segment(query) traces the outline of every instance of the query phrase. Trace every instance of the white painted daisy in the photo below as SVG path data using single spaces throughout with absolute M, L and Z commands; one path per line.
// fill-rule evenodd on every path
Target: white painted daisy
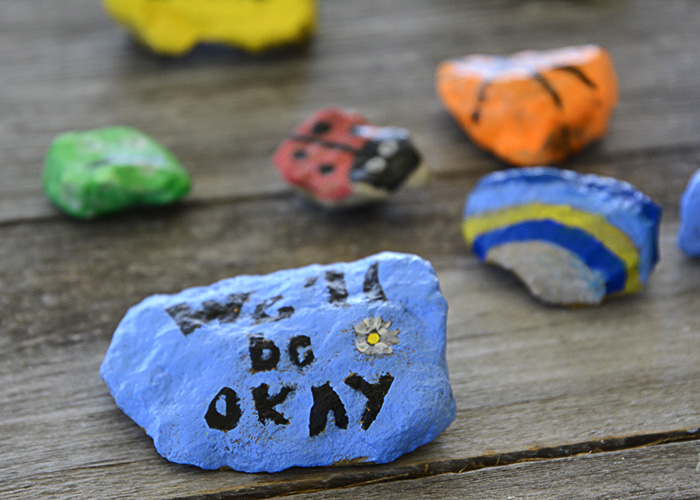
M 384 321 L 379 317 L 375 318 L 371 317 L 365 319 L 354 327 L 356 335 L 356 347 L 360 352 L 370 355 L 381 355 L 390 354 L 394 351 L 391 346 L 398 343 L 399 330 L 388 330 L 392 323 L 391 321 Z

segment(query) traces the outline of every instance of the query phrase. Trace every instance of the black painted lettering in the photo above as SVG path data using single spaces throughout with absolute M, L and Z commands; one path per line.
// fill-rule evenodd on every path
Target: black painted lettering
M 270 316 L 264 311 L 271 307 L 284 297 L 280 295 L 266 300 L 257 305 L 253 314 L 253 318 L 256 322 L 260 323 L 273 322 L 288 318 L 295 312 L 294 308 L 290 306 L 282 307 L 278 309 L 278 313 L 274 316 Z
M 250 294 L 248 293 L 241 293 L 239 294 L 233 294 L 229 296 L 224 304 L 219 304 L 214 301 L 207 301 L 203 303 L 203 311 L 207 322 L 217 319 L 222 323 L 232 323 L 236 321 L 240 314 L 243 304 L 247 301 Z
M 304 287 L 307 288 L 314 286 L 317 280 L 318 280 L 318 276 L 314 276 L 314 277 L 307 278 L 305 281 Z
M 378 274 L 378 262 L 374 262 L 368 269 L 365 276 L 363 286 L 363 290 L 368 300 L 373 301 L 385 301 L 387 300 L 382 287 L 379 281 Z
M 228 387 L 224 387 L 214 398 L 211 402 L 205 415 L 205 420 L 210 428 L 226 432 L 236 427 L 241 417 L 241 410 L 239 404 L 239 400 L 236 392 Z M 223 413 L 218 410 L 217 406 L 223 398 L 224 409 Z
M 203 302 L 200 309 L 192 309 L 187 303 L 181 303 L 166 309 L 166 311 L 174 320 L 184 335 L 188 335 L 205 324 L 217 320 L 223 323 L 232 323 L 236 321 L 239 316 L 242 307 L 249 297 L 249 293 L 241 293 L 239 294 L 233 294 L 228 296 L 226 302 L 222 304 L 212 300 Z
M 272 420 L 275 424 L 282 425 L 289 425 L 289 420 L 283 414 L 275 410 L 274 407 L 284 402 L 289 394 L 294 391 L 293 387 L 283 386 L 279 393 L 271 397 L 269 395 L 269 386 L 266 384 L 262 384 L 252 390 L 252 394 L 260 423 L 266 424 L 266 420 Z
M 341 429 L 347 429 L 348 423 L 348 417 L 344 406 L 338 395 L 331 387 L 329 381 L 325 384 L 318 387 L 312 387 L 313 398 L 314 402 L 310 412 L 309 429 L 309 433 L 310 437 L 316 436 L 325 430 L 329 413 L 333 412 L 336 426 Z
M 183 335 L 188 335 L 193 332 L 203 324 L 202 318 L 197 317 L 197 313 L 190 308 L 186 303 L 181 303 L 166 309 L 167 314 L 168 313 L 178 326 Z
M 291 360 L 297 367 L 304 367 L 310 365 L 314 360 L 314 354 L 311 348 L 311 339 L 307 336 L 299 335 L 301 336 L 296 336 L 291 339 L 288 348 L 288 352 Z M 300 349 L 304 348 L 307 348 L 302 359 L 300 359 Z
M 332 271 L 327 271 L 325 274 L 325 281 L 330 296 L 328 301 L 333 304 L 341 304 L 345 303 L 348 297 L 348 293 L 346 287 L 344 273 L 340 273 Z
M 363 429 L 367 430 L 377 417 L 383 405 L 385 397 L 393 383 L 394 377 L 389 374 L 382 375 L 378 382 L 374 384 L 365 381 L 360 375 L 352 374 L 345 379 L 345 383 L 352 388 L 362 393 L 367 399 L 365 410 L 360 421 Z
M 262 336 L 254 336 L 249 338 L 249 351 L 252 364 L 252 368 L 255 372 L 264 371 L 275 369 L 280 358 L 280 350 L 272 341 L 264 339 Z

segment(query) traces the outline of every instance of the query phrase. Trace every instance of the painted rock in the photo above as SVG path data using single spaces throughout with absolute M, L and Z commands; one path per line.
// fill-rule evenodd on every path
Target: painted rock
M 190 179 L 188 173 L 173 155 L 156 141 L 139 131 L 128 127 L 114 127 L 94 130 L 61 134 L 54 140 L 47 152 L 43 177 L 43 187 L 47 196 L 52 202 L 69 215 L 80 218 L 89 218 L 120 211 L 133 206 L 144 205 L 160 205 L 174 202 L 183 197 L 190 189 Z
M 678 245 L 681 250 L 690 256 L 696 257 L 700 256 L 700 171 L 698 169 L 690 179 L 682 195 L 680 202 L 680 225 L 678 237 Z
M 519 166 L 557 164 L 606 134 L 611 116 L 618 100 L 617 81 L 612 61 L 607 51 L 598 46 L 588 45 L 539 52 L 533 51 L 520 52 L 508 57 L 474 55 L 444 62 L 438 67 L 436 81 L 437 93 L 444 105 L 473 141 L 506 162 Z
M 639 292 L 648 280 L 658 259 L 658 230 L 662 208 L 630 184 L 613 178 L 579 174 L 554 168 L 536 167 L 497 172 L 483 177 L 468 197 L 464 211 L 463 234 L 468 244 L 481 260 L 497 265 L 513 272 L 523 281 L 533 295 L 546 303 L 570 305 L 583 304 L 599 304 L 606 296 Z
M 104 0 L 104 6 L 114 19 L 128 28 L 136 38 L 155 52 L 163 55 L 176 56 L 186 54 L 199 43 L 216 43 L 230 45 L 255 53 L 274 47 L 302 42 L 314 31 L 316 12 L 316 0 L 238 0 L 234 1 L 202 0 Z
M 337 108 L 327 108 L 317 112 L 295 129 L 291 136 L 283 141 L 274 154 L 273 161 L 284 179 L 293 187 L 314 201 L 326 207 L 341 207 L 365 204 L 382 199 L 402 186 L 414 187 L 424 184 L 428 177 L 428 170 L 421 162 L 421 157 L 411 140 L 410 133 L 405 129 L 393 127 L 380 127 L 369 124 L 360 114 Z
M 277 471 L 292 467 L 375 462 L 386 463 L 434 439 L 455 419 L 456 410 L 445 359 L 446 304 L 431 264 L 414 255 L 384 253 L 353 262 L 280 271 L 264 276 L 239 276 L 204 287 L 188 289 L 174 295 L 153 295 L 129 310 L 116 330 L 100 371 L 118 406 L 151 436 L 159 453 L 170 461 L 214 469 L 226 466 L 243 472 Z

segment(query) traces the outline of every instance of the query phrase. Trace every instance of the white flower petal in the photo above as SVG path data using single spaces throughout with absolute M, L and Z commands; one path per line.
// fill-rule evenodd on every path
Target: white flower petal
M 381 318 L 368 318 L 368 325 L 372 330 L 376 330 L 380 328 L 382 322 Z
M 383 342 L 380 342 L 372 346 L 371 354 L 379 355 L 390 354 L 394 351 L 393 350 L 390 346 Z
M 398 338 L 399 330 L 387 330 L 381 337 L 382 342 L 383 342 L 389 345 L 394 345 L 398 343 L 399 342 Z
M 356 346 L 357 350 L 364 353 L 372 347 L 364 340 L 366 339 L 357 339 L 356 342 Z
M 355 344 L 358 351 L 366 354 L 375 355 L 384 355 L 393 353 L 392 345 L 399 343 L 398 336 L 400 332 L 398 329 L 392 330 L 388 330 L 392 323 L 392 320 L 385 321 L 380 317 L 369 317 L 364 319 L 354 327 L 356 335 L 356 340 Z M 379 342 L 373 345 L 368 342 L 368 337 L 373 334 L 379 335 Z
M 366 323 L 366 319 L 365 321 L 358 323 L 354 328 L 356 333 L 358 334 L 365 335 L 370 333 L 371 329 Z

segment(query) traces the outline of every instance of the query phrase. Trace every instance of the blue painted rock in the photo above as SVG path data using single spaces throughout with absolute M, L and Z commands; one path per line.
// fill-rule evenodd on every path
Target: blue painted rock
M 273 162 L 286 182 L 313 201 L 325 207 L 343 207 L 367 204 L 384 198 L 401 187 L 413 187 L 425 184 L 428 177 L 428 170 L 421 162 L 421 158 L 407 130 L 395 127 L 380 127 L 369 124 L 365 118 L 354 112 L 336 108 L 327 108 L 317 112 L 295 129 L 291 136 L 283 141 L 274 154 Z
M 694 173 L 682 195 L 680 203 L 680 226 L 678 238 L 678 244 L 680 249 L 687 254 L 695 257 L 700 256 L 700 169 Z
M 431 264 L 414 255 L 384 253 L 353 262 L 280 271 L 264 276 L 241 276 L 171 295 L 153 295 L 130 309 L 116 330 L 100 371 L 118 406 L 151 436 L 159 453 L 171 461 L 213 469 L 227 466 L 244 472 L 277 471 L 291 467 L 373 462 L 386 463 L 434 439 L 455 419 L 456 411 L 445 359 L 446 304 Z
M 642 289 L 658 260 L 658 229 L 662 209 L 648 197 L 628 183 L 612 178 L 578 174 L 574 172 L 545 167 L 504 170 L 483 177 L 468 197 L 464 211 L 463 232 L 466 241 L 480 259 L 512 271 L 523 281 L 533 295 L 547 303 L 568 305 L 585 304 L 599 304 L 606 296 L 636 293 Z

